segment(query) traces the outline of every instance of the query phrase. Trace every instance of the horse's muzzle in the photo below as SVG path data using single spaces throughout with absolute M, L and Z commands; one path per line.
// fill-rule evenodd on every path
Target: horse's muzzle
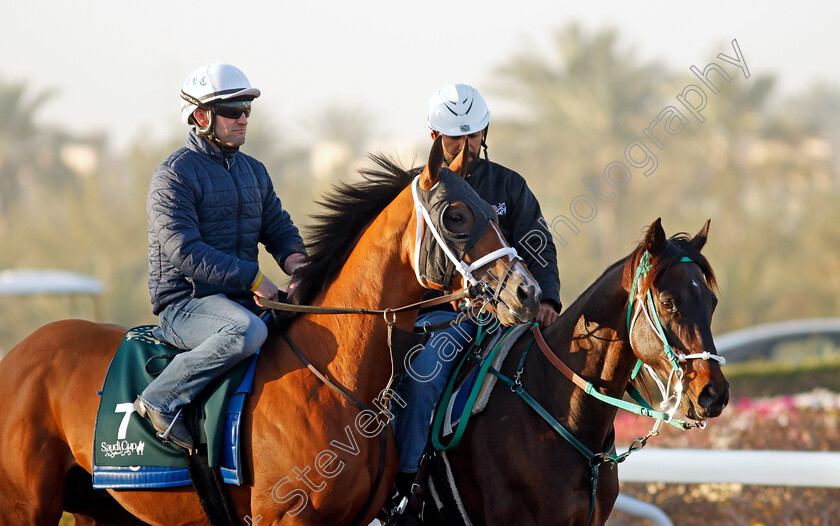
M 725 380 L 722 386 L 711 382 L 706 384 L 701 390 L 695 401 L 691 401 L 686 392 L 683 396 L 684 398 L 684 404 L 683 409 L 687 416 L 696 420 L 703 420 L 719 416 L 728 404 L 729 400 L 729 383 Z
M 517 261 L 514 266 L 512 271 L 504 283 L 492 285 L 502 287 L 497 296 L 497 301 L 494 305 L 498 319 L 504 325 L 509 326 L 533 321 L 539 312 L 541 293 L 539 285 L 521 263 Z

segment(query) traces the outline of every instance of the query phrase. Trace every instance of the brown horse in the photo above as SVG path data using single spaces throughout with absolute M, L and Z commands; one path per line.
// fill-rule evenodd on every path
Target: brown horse
M 126 328 L 69 319 L 42 327 L 9 352 L 0 364 L 0 452 L 0 524 L 57 524 L 63 509 L 74 513 L 79 524 L 127 524 L 139 521 L 166 526 L 204 524 L 208 521 L 191 487 L 168 490 L 93 490 L 91 484 L 94 425 L 99 399 L 97 392 Z M 379 431 L 390 433 L 390 427 L 363 414 L 309 371 L 282 339 L 272 334 L 263 347 L 252 391 L 243 414 L 241 443 L 248 485 L 229 488 L 238 517 L 261 524 L 369 524 L 393 484 L 397 463 L 393 437 L 387 440 L 386 469 L 371 504 L 364 510 L 376 478 L 380 452 Z M 325 204 L 334 212 L 321 219 L 300 288 L 301 302 L 319 305 L 381 309 L 419 302 L 425 291 L 418 283 L 428 268 L 414 268 L 419 241 L 417 202 L 409 185 L 414 177 L 389 165 L 394 173 L 368 172 L 365 183 L 338 188 Z M 301 315 L 289 325 L 286 333 L 320 371 L 366 405 L 378 399 L 392 372 L 382 316 L 354 314 L 341 316 Z M 469 242 L 460 267 L 474 266 L 475 279 L 499 286 L 494 276 L 508 276 L 495 311 L 506 321 L 533 319 L 538 309 L 539 286 L 514 256 L 483 258 L 492 253 L 510 254 L 492 221 L 481 231 L 472 231 L 481 211 L 464 204 L 477 196 L 473 193 L 445 204 L 437 225 L 452 239 Z M 422 198 L 438 188 L 456 195 L 458 176 L 442 169 L 442 147 L 437 140 L 414 191 Z M 395 315 L 397 326 L 410 331 L 417 315 L 413 310 Z M 459 290 L 469 284 L 463 276 L 437 286 Z
M 510 382 L 498 381 L 484 412 L 476 416 L 459 446 L 445 453 L 468 515 L 473 524 L 508 525 L 567 525 L 604 524 L 618 495 L 618 467 L 608 457 L 615 459 L 613 421 L 618 410 L 580 388 L 591 382 L 594 395 L 620 399 L 639 359 L 661 377 L 670 379 L 672 410 L 680 405 L 686 416 L 696 421 L 718 416 L 728 403 L 729 385 L 721 371 L 709 324 L 717 302 L 713 270 L 700 251 L 707 239 L 709 221 L 693 239 L 683 234 L 667 239 L 658 218 L 649 228 L 645 240 L 628 257 L 612 265 L 543 333 L 546 346 L 540 347 L 538 339 L 526 333 L 513 347 L 500 371 Z M 589 458 L 525 401 L 524 391 L 594 456 Z M 580 377 L 575 384 L 556 362 L 561 362 Z

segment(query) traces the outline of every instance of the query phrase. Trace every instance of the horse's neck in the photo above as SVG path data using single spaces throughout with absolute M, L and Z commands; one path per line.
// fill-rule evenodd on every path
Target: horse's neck
M 403 193 L 375 219 L 362 235 L 335 279 L 313 303 L 317 305 L 375 309 L 393 308 L 417 302 L 422 298 L 424 291 L 417 282 L 410 264 L 409 237 L 413 237 L 415 228 L 410 195 Z M 292 338 L 298 338 L 309 358 L 319 369 L 325 369 L 349 390 L 359 396 L 364 403 L 369 403 L 386 385 L 391 369 L 387 339 L 387 326 L 381 315 L 340 315 L 307 315 L 291 327 Z M 397 315 L 397 326 L 410 331 L 416 319 L 416 310 Z
M 579 375 L 591 383 L 602 393 L 620 398 L 628 381 L 634 362 L 633 355 L 627 335 L 626 322 L 626 312 L 627 292 L 621 288 L 621 268 L 604 275 L 577 300 L 545 333 L 546 340 L 560 359 Z M 579 436 L 588 436 L 595 440 L 601 439 L 611 428 L 611 423 L 616 411 L 574 385 L 553 367 L 541 368 L 546 376 L 541 384 L 552 386 L 563 385 L 565 389 L 554 389 L 554 402 L 562 414 L 567 411 L 569 427 Z

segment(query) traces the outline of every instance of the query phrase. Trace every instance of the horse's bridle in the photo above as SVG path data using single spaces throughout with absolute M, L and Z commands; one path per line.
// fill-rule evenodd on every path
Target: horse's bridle
M 721 365 L 725 365 L 725 358 L 707 351 L 686 354 L 675 352 L 669 343 L 656 310 L 650 288 L 643 293 L 640 284 L 650 270 L 649 254 L 646 250 L 636 270 L 634 279 L 628 299 L 627 316 L 628 340 L 633 349 L 632 336 L 636 321 L 643 311 L 648 323 L 662 343 L 664 352 L 672 367 L 666 384 L 663 383 L 652 367 L 638 360 L 631 376 L 631 380 L 635 378 L 643 364 L 659 389 L 663 399 L 660 406 L 668 418 L 656 422 L 653 431 L 654 435 L 663 421 L 670 423 L 679 405 L 683 391 L 682 379 L 684 375 L 684 371 L 680 364 L 692 359 L 715 360 Z M 689 426 L 704 428 L 706 423 L 704 420 L 694 424 L 684 423 Z M 683 257 L 679 263 L 695 263 L 689 257 Z M 637 299 L 637 305 L 634 311 L 633 301 Z
M 628 454 L 644 446 L 648 438 L 657 435 L 662 424 L 667 423 L 685 431 L 692 427 L 705 427 L 705 421 L 693 423 L 673 418 L 682 394 L 682 379 L 684 374 L 680 364 L 690 359 L 714 359 L 722 365 L 726 360 L 722 357 L 707 352 L 686 354 L 676 353 L 668 342 L 655 308 L 650 290 L 643 294 L 638 284 L 650 270 L 649 255 L 646 250 L 636 271 L 628 302 L 627 312 L 628 340 L 632 350 L 632 332 L 640 312 L 644 311 L 646 318 L 662 342 L 664 351 L 673 367 L 666 387 L 662 384 L 654 370 L 638 359 L 630 379 L 635 377 L 641 365 L 646 365 L 662 393 L 663 399 L 661 405 L 663 411 L 654 410 L 637 389 L 630 384 L 626 387 L 628 393 L 637 404 L 601 393 L 595 386 L 573 371 L 558 358 L 545 341 L 537 324 L 533 327 L 534 336 L 537 346 L 553 366 L 589 395 L 617 408 L 655 419 L 654 427 L 646 436 L 636 439 L 626 453 L 606 460 L 613 463 L 620 462 Z M 515 392 L 523 391 L 520 379 L 524 370 L 525 357 L 530 349 L 530 345 L 523 354 L 514 380 L 507 379 L 496 370 L 491 372 L 510 385 Z M 561 426 L 536 403 L 526 398 L 527 402 L 545 419 L 569 441 L 574 443 L 565 432 L 560 430 Z M 676 392 L 669 396 L 671 384 L 676 377 Z M 588 459 L 591 454 L 586 452 L 584 446 L 575 445 Z M 679 262 L 694 263 L 691 259 L 684 257 Z M 634 313 L 633 304 L 635 299 L 639 301 Z M 668 406 L 673 400 L 673 407 Z
M 457 258 L 453 252 L 465 253 L 470 245 L 450 236 L 443 236 L 430 216 L 429 211 L 419 196 L 419 175 L 412 181 L 412 195 L 414 199 L 417 227 L 413 258 L 416 276 L 421 286 L 431 288 L 420 273 L 420 251 L 424 238 L 424 224 L 452 266 L 465 278 L 465 289 L 459 292 L 395 308 L 375 309 L 328 307 L 305 305 L 298 305 L 262 299 L 259 303 L 266 308 L 287 312 L 317 314 L 383 314 L 389 329 L 389 337 L 388 342 L 391 360 L 391 372 L 387 386 L 382 392 L 390 391 L 394 376 L 394 361 L 390 335 L 396 324 L 396 313 L 484 295 L 488 290 L 493 293 L 493 301 L 498 299 L 512 272 L 512 265 L 508 266 L 503 276 L 498 278 L 496 289 L 485 282 L 477 279 L 472 275 L 473 271 L 496 260 L 506 256 L 511 256 L 511 263 L 522 259 L 513 247 L 505 246 L 482 257 L 471 264 L 464 263 L 463 256 Z M 329 387 L 362 411 L 368 411 L 378 419 L 387 411 L 383 410 L 377 412 L 358 400 L 347 390 L 321 373 L 295 344 L 285 331 L 281 334 L 291 349 L 313 374 Z M 367 500 L 353 520 L 353 525 L 360 525 L 363 517 L 369 508 L 378 490 L 383 475 L 385 464 L 386 445 L 388 433 L 380 433 L 380 451 L 379 466 Z M 475 199 L 464 199 L 466 201 L 483 202 L 476 195 Z M 459 250 L 452 244 L 464 244 Z M 479 314 L 484 310 L 486 304 L 482 304 Z M 441 222 L 443 209 L 437 221 Z M 387 402 L 388 398 L 383 397 L 383 401 Z M 486 209 L 482 215 L 487 216 Z M 447 268 L 446 274 L 451 274 Z M 487 208 L 491 205 L 484 203 Z
M 667 423 L 684 430 L 694 427 L 705 427 L 705 422 L 691 423 L 672 418 L 681 398 L 683 371 L 679 364 L 690 359 L 713 359 L 722 364 L 726 361 L 721 357 L 707 352 L 686 354 L 676 353 L 668 342 L 655 308 L 650 288 L 642 294 L 639 284 L 650 270 L 649 254 L 646 250 L 637 269 L 628 300 L 627 315 L 628 339 L 632 350 L 632 332 L 637 318 L 642 311 L 662 343 L 664 351 L 673 367 L 668 382 L 668 389 L 664 388 L 654 371 L 649 369 L 663 394 L 663 411 L 655 411 L 634 387 L 628 384 L 628 392 L 637 404 L 601 393 L 595 386 L 570 369 L 551 349 L 545 341 L 537 323 L 531 329 L 537 346 L 553 366 L 587 394 L 605 403 L 630 412 L 655 419 L 653 429 L 644 436 L 634 440 L 626 451 L 620 454 L 615 451 L 613 443 L 602 452 L 594 452 L 581 442 L 526 391 L 521 381 L 527 355 L 531 348 L 531 344 L 523 351 L 514 379 L 491 367 L 486 368 L 504 383 L 587 460 L 590 470 L 590 505 L 586 525 L 590 522 L 594 513 L 600 464 L 615 465 L 624 461 L 630 454 L 643 448 L 650 437 L 657 435 L 662 424 Z M 671 382 L 676 377 L 678 381 L 675 395 L 668 397 Z M 642 363 L 639 359 L 631 377 L 636 375 Z M 679 262 L 694 263 L 690 258 L 684 257 Z M 666 408 L 672 397 L 675 401 L 674 407 Z M 634 313 L 633 307 L 634 299 L 639 301 Z M 451 443 L 445 449 L 456 445 Z
M 470 264 L 463 261 L 463 254 L 459 257 L 455 256 L 456 247 L 453 246 L 453 240 L 444 237 L 441 233 L 439 227 L 432 218 L 426 205 L 420 195 L 419 182 L 420 174 L 413 181 L 411 186 L 415 209 L 417 224 L 413 258 L 415 274 L 419 284 L 425 288 L 432 288 L 429 284 L 429 280 L 422 275 L 420 260 L 423 244 L 426 239 L 425 233 L 427 229 L 447 259 L 449 266 L 453 266 L 456 271 L 462 275 L 466 283 L 470 286 L 481 284 L 492 289 L 489 285 L 475 278 L 472 273 L 479 268 L 503 257 L 509 256 L 512 263 L 522 259 L 518 254 L 515 248 L 508 246 L 498 249 L 482 257 Z M 444 286 L 451 285 L 451 283 L 439 284 Z

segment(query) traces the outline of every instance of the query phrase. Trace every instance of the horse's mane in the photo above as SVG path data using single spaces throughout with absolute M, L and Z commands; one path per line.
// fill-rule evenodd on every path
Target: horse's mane
M 673 265 L 680 263 L 683 257 L 688 257 L 700 267 L 709 287 L 713 290 L 717 290 L 717 283 L 715 275 L 708 261 L 703 254 L 690 243 L 691 239 L 686 233 L 679 233 L 670 237 L 663 250 L 652 259 L 651 268 L 647 275 L 639 286 L 640 291 L 644 292 L 650 288 L 660 275 Z M 622 285 L 629 290 L 635 277 L 636 269 L 644 255 L 646 248 L 644 243 L 640 243 L 632 253 L 622 261 L 624 265 L 622 279 Z
M 299 271 L 300 281 L 294 293 L 294 300 L 300 304 L 311 304 L 314 299 L 335 276 L 343 265 L 366 227 L 409 185 L 416 174 L 416 170 L 405 170 L 385 156 L 372 154 L 370 158 L 379 168 L 363 168 L 358 171 L 363 181 L 351 184 L 342 182 L 334 185 L 329 193 L 317 203 L 327 211 L 312 216 L 316 223 L 306 228 L 309 241 L 306 246 L 308 264 Z

